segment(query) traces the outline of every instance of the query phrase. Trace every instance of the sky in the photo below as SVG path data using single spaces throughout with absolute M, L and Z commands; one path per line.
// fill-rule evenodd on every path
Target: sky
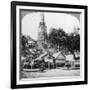
M 62 13 L 56 13 L 46 12 L 48 13 L 44 12 L 46 27 L 47 25 L 47 33 L 49 33 L 52 27 L 53 28 L 58 28 L 56 29 L 61 28 L 65 31 L 65 32 L 69 34 L 75 32 L 75 28 L 80 28 L 80 23 L 79 19 L 74 16 L 70 14 Z M 40 13 L 42 12 L 32 12 L 34 13 L 29 13 L 23 17 L 21 22 L 22 26 L 21 24 L 22 28 L 22 34 L 27 35 L 28 35 L 35 40 L 37 40 L 39 27 L 40 19 Z

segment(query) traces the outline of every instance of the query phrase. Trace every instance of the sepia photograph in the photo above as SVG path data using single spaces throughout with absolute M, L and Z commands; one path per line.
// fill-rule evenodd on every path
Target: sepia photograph
M 11 78 L 12 79 L 11 86 L 12 88 L 35 87 L 53 86 L 68 85 L 86 84 L 87 82 L 87 31 L 87 7 L 85 6 L 74 5 L 54 4 L 41 3 L 19 2 L 12 2 L 12 9 L 11 7 L 12 12 L 11 17 L 12 15 L 12 37 L 13 35 L 12 42 L 13 54 L 12 59 Z

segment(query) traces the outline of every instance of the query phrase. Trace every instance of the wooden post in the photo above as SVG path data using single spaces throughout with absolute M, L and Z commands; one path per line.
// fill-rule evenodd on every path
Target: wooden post
M 31 62 L 31 70 L 32 68 L 32 60 Z
M 48 70 L 49 68 L 49 61 L 48 63 Z
M 31 61 L 31 69 L 34 69 L 32 68 L 33 64 L 33 61 Z

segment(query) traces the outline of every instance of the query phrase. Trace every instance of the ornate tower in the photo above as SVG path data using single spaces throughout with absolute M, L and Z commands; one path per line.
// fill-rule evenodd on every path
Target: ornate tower
M 44 49 L 45 43 L 46 45 L 47 33 L 47 28 L 45 24 L 45 19 L 43 11 L 40 15 L 40 20 L 38 32 L 38 43 L 40 47 L 40 48 Z
M 38 40 L 41 41 L 45 40 L 46 28 L 44 16 L 44 13 L 41 13 L 40 16 L 40 20 L 38 33 Z

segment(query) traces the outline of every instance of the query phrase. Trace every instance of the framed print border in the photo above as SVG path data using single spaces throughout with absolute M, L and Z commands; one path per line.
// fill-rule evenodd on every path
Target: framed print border
M 87 69 L 88 65 L 87 56 L 88 55 L 87 51 L 88 43 L 87 45 L 88 40 L 87 36 L 88 30 L 87 26 L 88 27 L 87 19 L 88 17 L 88 7 L 83 5 L 74 5 L 64 4 L 60 4 L 44 3 L 40 3 L 30 2 L 26 2 L 12 1 L 11 4 L 11 87 L 12 89 L 17 88 L 25 88 L 40 87 L 44 87 L 55 86 L 59 86 L 74 85 L 87 84 L 88 82 L 88 67 Z M 61 8 L 67 9 L 67 8 L 79 10 L 78 9 L 84 10 L 84 80 L 82 81 L 78 81 L 62 82 L 58 82 L 44 83 L 32 84 L 34 83 L 30 84 L 17 84 L 17 74 L 18 76 L 17 69 L 17 52 L 19 55 L 19 52 L 17 50 L 17 37 L 16 39 L 17 35 L 17 29 L 16 31 L 17 27 L 17 6 L 29 6 L 38 7 L 53 8 L 53 9 L 56 8 L 56 9 Z M 19 56 L 18 58 L 20 58 Z

